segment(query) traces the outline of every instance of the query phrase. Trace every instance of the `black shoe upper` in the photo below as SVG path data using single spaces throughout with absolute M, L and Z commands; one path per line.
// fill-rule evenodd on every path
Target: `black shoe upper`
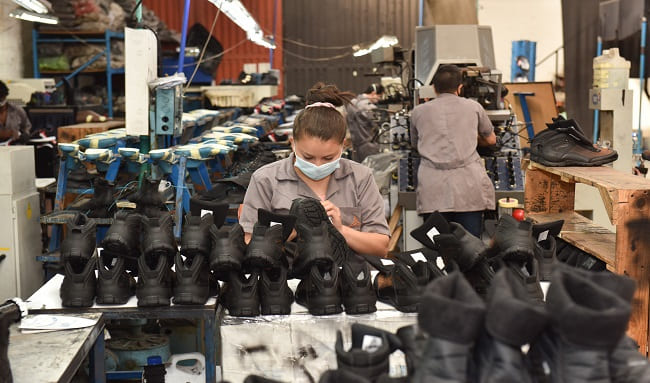
M 218 229 L 214 225 L 210 229 L 211 246 L 210 261 L 210 267 L 219 277 L 221 273 L 233 270 L 240 270 L 246 251 L 246 245 L 244 239 L 244 232 L 242 227 L 237 223 L 232 226 L 224 226 Z
M 98 278 L 97 279 L 97 295 L 96 300 L 98 304 L 125 304 L 135 293 L 135 279 L 127 271 L 125 265 L 125 259 L 122 257 L 114 257 L 103 251 L 101 255 L 97 259 Z
M 343 348 L 343 338 L 341 330 L 337 331 L 337 336 L 335 346 L 338 368 L 342 370 L 346 370 L 367 378 L 373 381 L 383 374 L 389 372 L 389 355 L 397 349 L 401 347 L 401 340 L 395 335 L 384 330 L 357 323 L 351 324 L 351 334 L 352 342 L 351 347 L 348 351 Z
M 96 247 L 96 226 L 95 222 L 82 213 L 77 213 L 71 220 L 67 222 L 67 232 L 65 237 L 61 244 L 61 256 L 62 260 L 72 259 L 87 260 L 94 254 Z
M 206 260 L 209 256 L 211 251 L 211 246 L 210 229 L 213 225 L 213 217 L 211 213 L 209 213 L 202 216 L 186 216 L 186 221 L 183 227 L 181 238 L 181 244 L 180 253 L 187 257 L 193 257 L 196 255 L 202 255 Z
M 337 314 L 342 312 L 342 300 L 340 290 L 340 272 L 338 266 L 333 264 L 329 266 L 317 265 L 312 265 L 309 275 L 300 281 L 296 290 L 295 298 L 297 303 L 306 307 L 312 315 L 324 315 Z

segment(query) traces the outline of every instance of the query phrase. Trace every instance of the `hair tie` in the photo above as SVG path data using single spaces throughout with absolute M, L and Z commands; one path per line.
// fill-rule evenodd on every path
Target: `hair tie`
M 308 109 L 314 107 L 325 107 L 335 109 L 337 108 L 331 103 L 327 102 L 316 102 L 306 106 L 305 109 Z

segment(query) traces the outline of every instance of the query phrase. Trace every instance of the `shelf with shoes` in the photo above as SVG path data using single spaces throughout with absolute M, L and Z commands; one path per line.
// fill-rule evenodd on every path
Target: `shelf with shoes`
M 650 180 L 622 172 L 605 166 L 591 167 L 549 167 L 531 161 L 526 167 L 525 210 L 533 220 L 540 223 L 564 218 L 565 224 L 560 234 L 562 239 L 606 263 L 609 270 L 632 278 L 638 283 L 628 333 L 640 346 L 646 356 L 649 342 L 650 276 L 650 241 L 648 235 L 650 229 Z M 595 224 L 574 211 L 575 186 L 578 182 L 598 189 L 611 223 L 616 226 L 616 234 Z
M 65 82 L 74 78 L 80 74 L 87 74 L 91 75 L 105 73 L 106 79 L 106 104 L 103 106 L 108 116 L 113 118 L 113 76 L 125 73 L 124 68 L 112 68 L 111 44 L 113 40 L 124 40 L 124 33 L 109 30 L 103 31 L 96 31 L 44 29 L 32 29 L 33 64 L 34 78 L 49 77 L 47 76 L 61 78 L 56 86 L 59 87 Z M 63 44 L 103 44 L 104 48 L 83 64 L 77 68 L 68 70 L 41 70 L 39 64 L 39 44 L 48 44 L 46 43 Z M 106 60 L 106 67 L 98 69 L 89 67 L 103 56 Z

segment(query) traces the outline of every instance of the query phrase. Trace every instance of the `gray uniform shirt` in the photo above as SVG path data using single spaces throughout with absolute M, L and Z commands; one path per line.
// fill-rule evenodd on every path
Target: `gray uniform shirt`
M 417 199 L 417 210 L 419 214 L 434 212 L 469 212 L 495 208 L 495 195 L 492 183 L 487 175 L 483 164 L 476 150 L 478 134 L 487 138 L 493 131 L 493 126 L 482 106 L 475 101 L 444 92 L 433 100 L 417 106 L 411 113 L 411 137 L 412 145 L 417 148 L 421 157 L 421 161 L 418 172 Z
M 340 159 L 340 168 L 336 169 L 329 181 L 326 198 L 340 208 L 342 224 L 360 231 L 390 235 L 384 211 L 384 203 L 370 169 L 358 163 L 345 159 Z M 257 222 L 257 209 L 262 208 L 280 214 L 288 214 L 293 200 L 300 197 L 308 197 L 319 199 L 316 195 L 298 176 L 293 165 L 295 157 L 292 153 L 291 157 L 263 166 L 253 174 L 245 196 L 240 218 L 240 223 L 246 233 L 251 233 L 255 222 Z
M 20 135 L 20 131 L 29 136 L 32 126 L 25 112 L 22 107 L 16 106 L 8 102 L 7 116 L 5 124 L 0 123 L 0 136 L 9 137 L 10 134 L 12 139 L 17 139 Z

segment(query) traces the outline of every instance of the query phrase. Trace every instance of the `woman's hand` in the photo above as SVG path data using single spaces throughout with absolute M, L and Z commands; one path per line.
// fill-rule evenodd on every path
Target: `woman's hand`
M 340 210 L 338 207 L 328 200 L 324 201 L 321 201 L 321 203 L 325 209 L 326 213 L 330 218 L 331 222 L 338 231 L 342 231 L 343 227 Z

